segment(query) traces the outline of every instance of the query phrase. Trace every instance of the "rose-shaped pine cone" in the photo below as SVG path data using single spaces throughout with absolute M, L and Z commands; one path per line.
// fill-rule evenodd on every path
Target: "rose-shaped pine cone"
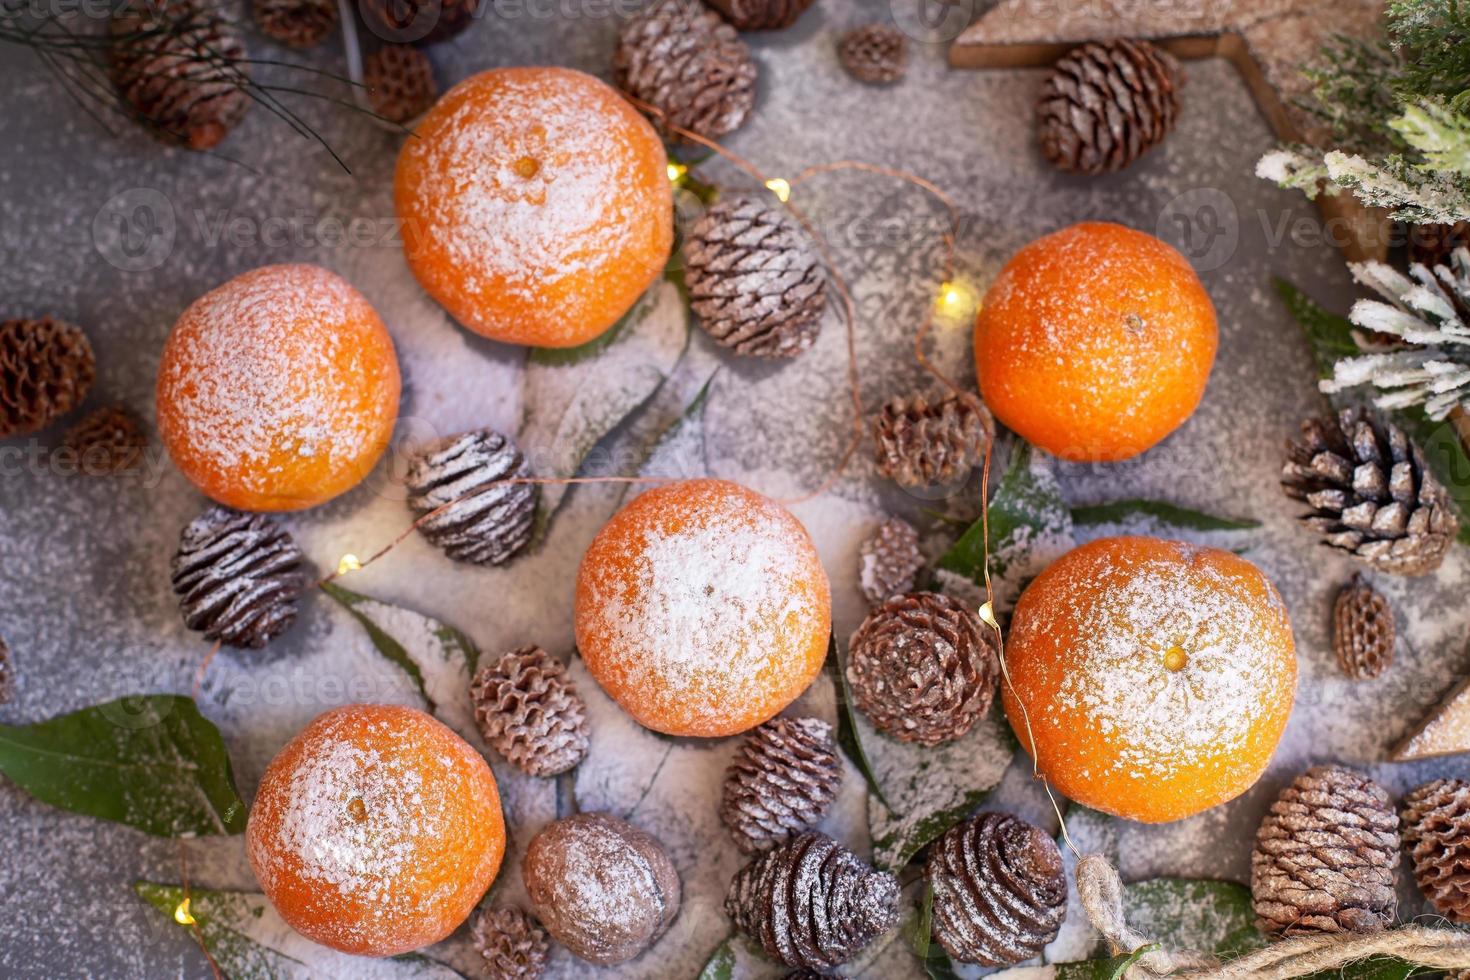
M 1000 672 L 998 652 L 992 632 L 984 627 L 976 614 L 951 596 L 926 592 L 915 592 L 891 597 L 870 613 L 850 639 L 847 674 L 854 702 L 878 730 L 900 740 L 933 746 L 961 738 L 990 710 Z
M 842 766 L 836 752 L 831 726 L 819 718 L 776 718 L 760 726 L 745 736 L 727 772 L 723 788 L 720 815 L 743 852 L 752 853 L 767 849 L 816 824 L 826 814 L 842 783 Z
M 360 0 L 359 6 L 369 27 L 378 37 L 391 42 L 434 43 L 448 39 L 463 32 L 473 21 L 481 0 Z
M 172 585 L 179 599 L 186 626 L 228 646 L 258 649 L 291 626 L 297 614 L 297 602 L 306 584 L 301 570 L 302 554 L 289 533 L 270 518 L 259 514 L 244 514 L 217 506 L 209 509 L 185 527 L 172 564 Z
M 716 203 L 695 223 L 684 246 L 686 284 L 692 308 L 703 328 L 716 342 L 738 354 L 765 357 L 793 357 L 807 350 L 817 338 L 827 301 L 827 284 L 824 269 L 808 238 L 783 209 L 751 197 L 736 197 Z
M 1316 766 L 1303 773 L 1280 793 L 1260 827 L 1252 857 L 1251 891 L 1259 928 L 1284 935 L 1379 931 L 1392 925 L 1396 910 L 1395 875 L 1399 859 L 1399 821 L 1386 790 L 1359 773 L 1337 766 Z
M 1179 89 L 1183 81 L 1177 62 L 1171 55 L 1142 40 L 1120 39 L 1086 43 L 1062 56 L 1047 79 L 1038 108 L 1038 130 L 1043 155 L 1058 168 L 1068 172 L 1093 175 L 1122 169 L 1161 142 L 1174 127 L 1180 114 Z
M 546 931 L 528 914 L 516 906 L 482 910 L 477 916 L 471 931 L 471 943 L 484 961 L 479 975 L 486 980 L 537 980 L 545 971 L 549 954 L 549 941 Z
M 709 0 L 710 5 L 721 12 L 736 29 L 743 30 L 766 30 L 783 29 L 792 25 L 814 0 Z
M 568 771 L 580 763 L 588 751 L 589 737 L 585 704 L 577 694 L 565 666 L 540 648 L 530 644 L 503 656 L 495 663 L 480 668 L 472 681 L 471 694 L 479 727 L 486 742 L 524 773 L 546 778 Z
M 873 870 L 853 853 L 825 835 L 809 831 L 766 852 L 737 873 L 726 896 L 725 909 L 737 929 L 756 940 L 770 957 L 785 965 L 821 973 L 849 960 L 897 923 L 899 887 L 894 875 Z
M 363 81 L 369 102 L 375 112 L 392 122 L 403 123 L 413 119 L 425 112 L 432 106 L 438 95 L 438 88 L 429 59 L 423 52 L 409 45 L 388 44 L 365 57 Z
M 1340 668 L 1351 680 L 1375 679 L 1392 664 L 1396 632 L 1393 613 L 1385 598 L 1365 582 L 1361 575 L 1355 575 L 1351 583 L 1340 592 L 1334 607 L 1334 648 Z
M 79 472 L 88 475 L 108 475 L 120 473 L 136 468 L 142 461 L 146 445 L 146 437 L 138 421 L 126 410 L 116 407 L 106 407 L 89 414 L 65 434 L 64 444 Z
M 339 10 L 336 0 L 253 0 L 252 10 L 256 24 L 262 33 L 287 46 L 298 48 L 312 47 L 324 41 L 337 25 Z
M 901 519 L 890 518 L 881 525 L 873 536 L 864 541 L 860 548 L 859 587 L 870 606 L 875 606 L 892 596 L 913 590 L 917 574 L 925 562 L 918 546 L 918 533 L 911 525 Z
M 994 435 L 994 423 L 989 411 L 980 399 L 967 393 L 954 393 L 934 398 L 918 395 L 908 398 L 897 396 L 885 403 L 873 420 L 872 429 L 876 452 L 875 461 L 880 474 L 906 487 L 934 485 L 965 478 L 981 460 Z
M 16 686 L 14 664 L 8 647 L 3 638 L 0 638 L 0 704 L 4 704 L 13 699 Z
M 410 506 L 424 523 L 418 524 L 419 533 L 454 560 L 483 565 L 500 565 L 510 560 L 531 541 L 538 496 L 537 485 L 503 481 L 530 478 L 530 471 L 520 450 L 500 433 L 486 429 L 459 434 L 432 444 L 410 463 L 405 477 Z
M 712 140 L 740 127 L 754 107 L 757 69 L 749 50 L 731 26 L 704 4 L 687 0 L 663 0 L 628 21 L 620 31 L 613 64 L 616 84 L 637 100 L 652 107 L 651 118 L 659 128 L 678 127 Z
M 1458 779 L 1438 779 L 1413 790 L 1404 797 L 1402 812 L 1404 842 L 1409 851 L 1416 883 L 1435 911 L 1456 923 L 1470 923 L 1470 782 Z
M 198 151 L 212 149 L 240 122 L 249 106 L 246 47 L 233 26 L 224 20 L 212 5 L 195 0 L 175 0 L 165 5 L 145 0 L 130 0 L 115 13 L 112 22 L 111 77 L 122 99 L 156 137 Z
M 907 36 L 890 24 L 873 24 L 854 29 L 843 35 L 838 44 L 838 60 L 851 76 L 861 81 L 874 84 L 890 84 L 902 78 L 907 67 Z
M 933 926 L 935 938 L 954 960 L 991 967 L 1014 965 L 1040 954 L 1044 947 L 1055 939 L 1065 916 L 1068 890 L 1060 851 L 1051 837 L 1033 825 L 1007 814 L 982 813 L 951 828 L 932 847 L 923 872 L 933 894 Z
M 1345 409 L 1334 418 L 1311 418 L 1302 424 L 1302 441 L 1290 444 L 1281 482 L 1287 495 L 1307 503 L 1314 509 L 1300 519 L 1329 545 L 1385 573 L 1412 576 L 1423 575 L 1438 568 L 1459 531 L 1459 521 L 1447 491 L 1428 468 L 1422 451 L 1395 425 L 1379 421 L 1355 409 Z
M 94 381 L 96 372 L 93 350 L 86 336 L 80 329 L 49 317 L 36 319 L 15 319 L 0 321 L 0 439 L 36 432 L 79 405 Z

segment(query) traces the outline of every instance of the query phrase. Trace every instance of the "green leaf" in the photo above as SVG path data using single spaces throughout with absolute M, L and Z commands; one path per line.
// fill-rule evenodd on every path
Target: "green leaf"
M 713 382 L 718 372 L 716 368 L 676 418 L 649 445 L 635 473 L 639 476 L 664 476 L 685 479 L 707 476 L 708 472 L 704 417 Z M 619 499 L 626 498 L 635 488 L 630 483 Z
M 922 895 L 914 917 L 908 922 L 905 928 L 910 945 L 929 980 L 958 980 L 953 964 L 943 948 L 932 940 L 933 892 L 926 882 L 922 888 Z
M 829 640 L 829 649 L 824 666 L 831 676 L 837 693 L 837 739 L 839 746 L 862 774 L 868 786 L 870 793 L 882 800 L 883 792 L 873 770 L 857 732 L 858 716 L 845 670 L 841 661 L 834 633 Z
M 1293 317 L 1303 329 L 1311 345 L 1321 378 L 1332 377 L 1334 363 L 1346 356 L 1356 356 L 1362 352 L 1354 340 L 1352 324 L 1345 318 L 1331 313 L 1321 307 L 1297 287 L 1283 279 L 1275 278 L 1273 284 Z
M 1226 957 L 1233 957 L 1265 945 L 1266 937 L 1255 928 L 1249 888 L 1237 883 L 1217 880 L 1158 878 L 1127 885 L 1124 890 L 1125 917 L 1131 927 L 1171 950 L 1202 950 Z
M 696 980 L 732 980 L 737 962 L 737 957 L 732 938 L 727 939 L 716 949 L 698 975 Z
M 262 894 L 190 888 L 188 911 L 199 931 L 195 935 L 229 980 L 300 980 L 322 977 L 351 977 L 355 980 L 451 980 L 465 976 L 446 964 L 419 954 L 383 959 L 348 956 L 307 940 L 285 923 Z M 186 893 L 178 886 L 139 881 L 133 885 L 138 896 L 173 922 Z
M 1459 541 L 1470 545 L 1470 460 L 1465 443 L 1453 425 L 1447 422 L 1434 422 L 1428 419 L 1418 407 L 1411 411 L 1394 413 L 1393 418 L 1422 449 L 1427 465 L 1443 485 L 1454 502 L 1461 518 Z
M 1137 522 L 1149 522 L 1164 530 L 1172 529 L 1203 532 L 1252 530 L 1261 527 L 1260 522 L 1250 519 L 1222 518 L 1162 501 L 1143 499 L 1126 499 L 1108 503 L 1074 507 L 1071 511 L 1073 523 L 1080 526 L 1131 525 Z
M 1152 944 L 1140 948 L 1126 955 L 1080 962 L 1056 965 L 1055 969 L 1054 980 L 1124 980 L 1128 969 L 1144 956 L 1159 949 L 1159 944 Z
M 240 834 L 246 827 L 246 809 L 236 790 L 231 764 L 219 729 L 201 715 L 193 699 L 179 695 L 158 694 L 126 697 L 30 725 L 0 726 L 0 771 L 38 800 L 61 809 L 125 824 L 161 838 Z

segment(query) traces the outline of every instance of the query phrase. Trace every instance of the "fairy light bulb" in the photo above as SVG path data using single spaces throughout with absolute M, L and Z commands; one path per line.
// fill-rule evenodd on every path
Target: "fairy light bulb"
M 987 601 L 979 607 L 979 617 L 984 623 L 993 628 L 999 630 L 999 625 L 995 617 L 993 605 L 990 601 Z
M 337 574 L 342 575 L 352 571 L 360 570 L 363 566 L 358 556 L 352 553 L 347 553 L 342 556 L 337 567 Z
M 176 907 L 173 913 L 174 920 L 179 924 L 185 926 L 191 926 L 196 924 L 196 920 L 190 911 L 191 898 L 185 897 Z
M 668 178 L 671 182 L 676 183 L 683 179 L 688 172 L 688 167 L 681 163 L 672 161 L 667 164 L 666 170 Z
M 783 204 L 789 201 L 792 189 L 790 183 L 786 180 L 782 178 L 773 178 L 766 181 L 765 185 L 777 198 Z

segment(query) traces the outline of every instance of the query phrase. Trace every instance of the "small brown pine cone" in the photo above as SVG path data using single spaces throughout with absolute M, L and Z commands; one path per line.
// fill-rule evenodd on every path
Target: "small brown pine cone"
M 889 84 L 900 80 L 905 73 L 907 65 L 907 36 L 890 24 L 871 24 L 851 30 L 843 35 L 838 44 L 838 55 L 840 63 L 851 76 L 861 81 L 874 84 Z
M 814 0 L 709 0 L 710 5 L 721 12 L 734 27 L 740 30 L 766 30 L 783 29 L 792 25 Z
M 870 606 L 879 605 L 889 597 L 913 590 L 917 574 L 925 563 L 918 546 L 918 533 L 911 525 L 901 519 L 890 518 L 879 527 L 874 535 L 863 542 L 860 548 L 859 587 Z
M 471 931 L 471 943 L 484 961 L 479 975 L 486 980 L 537 980 L 545 971 L 549 954 L 549 941 L 546 933 L 533 917 L 516 906 L 482 910 L 477 916 Z
M 1013 816 L 997 813 L 982 813 L 951 828 L 932 847 L 923 872 L 933 894 L 933 926 L 935 938 L 954 960 L 990 967 L 1010 966 L 1039 955 L 1045 946 L 1055 939 L 1066 914 L 1068 888 L 1060 851 L 1052 838 L 1035 826 Z
M 1301 518 L 1302 523 L 1321 537 L 1325 543 L 1385 573 L 1409 576 L 1424 575 L 1438 568 L 1459 532 L 1459 520 L 1448 492 L 1428 468 L 1424 454 L 1400 428 L 1355 409 L 1346 409 L 1333 418 L 1312 418 L 1302 423 L 1302 441 L 1288 445 L 1288 456 L 1281 483 L 1286 495 L 1305 502 L 1313 509 Z
M 1416 883 L 1435 911 L 1458 924 L 1470 923 L 1470 782 L 1458 779 L 1439 779 L 1414 789 L 1404 797 L 1402 813 L 1405 843 L 1409 851 Z
M 309 48 L 326 40 L 338 23 L 339 11 L 337 0 L 253 0 L 252 9 L 256 25 L 264 34 L 281 43 L 294 48 Z
M 197 0 L 174 0 L 166 5 L 147 0 L 129 0 L 115 12 L 112 20 L 111 77 L 123 101 L 156 137 L 198 151 L 212 149 L 240 122 L 251 102 L 245 77 L 248 68 L 246 48 L 234 26 L 223 19 L 213 5 Z
M 550 777 L 567 771 L 579 764 L 588 752 L 589 738 L 585 704 L 577 694 L 565 666 L 540 648 L 530 644 L 503 656 L 495 663 L 479 668 L 470 687 L 476 715 L 484 740 L 520 770 L 533 776 Z
M 656 126 L 667 130 L 668 124 L 713 140 L 734 131 L 745 122 L 755 103 L 757 68 L 748 48 L 729 24 L 697 0 L 663 0 L 628 21 L 620 31 L 613 64 L 617 85 L 632 97 L 652 107 L 651 116 Z
M 1410 225 L 1408 236 L 1408 255 L 1410 262 L 1416 262 L 1431 267 L 1445 263 L 1457 248 L 1470 246 L 1470 221 L 1460 221 L 1452 224 L 1436 223 Z
M 7 703 L 13 699 L 16 687 L 14 663 L 8 647 L 3 638 L 0 638 L 0 705 Z
M 303 556 L 289 533 L 265 515 L 240 513 L 214 506 L 184 528 L 179 547 L 172 564 L 172 583 L 187 627 L 232 647 L 260 648 L 290 627 L 296 618 L 298 601 L 306 582 L 299 568 Z
M 80 329 L 49 317 L 36 319 L 15 319 L 0 321 L 0 439 L 37 432 L 79 405 L 92 385 L 96 372 L 93 350 L 86 336 Z
M 480 5 L 480 0 L 359 0 L 359 7 L 370 30 L 382 40 L 395 43 L 434 43 L 454 37 L 470 26 Z
M 1336 600 L 1334 612 L 1334 648 L 1339 665 L 1345 675 L 1354 680 L 1373 679 L 1382 674 L 1393 662 L 1395 635 L 1395 623 L 1393 613 L 1385 598 L 1365 582 L 1361 575 L 1355 575 L 1351 583 L 1343 589 Z
M 364 83 L 370 105 L 381 116 L 393 122 L 405 123 L 426 112 L 438 97 L 438 88 L 429 59 L 423 52 L 409 45 L 387 44 L 364 58 Z
M 147 443 L 142 427 L 130 413 L 119 407 L 106 407 L 89 414 L 65 434 L 64 445 L 78 472 L 87 475 L 112 475 L 134 469 L 142 462 Z
M 506 436 L 486 428 L 450 437 L 432 444 L 410 462 L 405 479 L 410 507 L 423 521 L 417 529 L 429 541 L 454 560 L 483 565 L 503 565 L 527 546 L 532 536 L 538 498 L 537 485 L 502 481 L 530 478 L 530 471 L 521 452 Z
M 757 727 L 744 738 L 727 772 L 723 787 L 720 815 L 742 851 L 749 853 L 765 850 L 816 824 L 826 814 L 842 783 L 842 765 L 836 752 L 831 726 L 819 718 L 777 718 Z
M 873 420 L 872 431 L 876 449 L 875 462 L 880 473 L 906 487 L 926 486 L 964 479 L 981 460 L 994 435 L 994 423 L 989 411 L 980 399 L 966 392 L 931 398 L 921 394 L 908 398 L 896 396 L 884 404 Z
M 825 835 L 809 831 L 766 852 L 738 872 L 726 896 L 725 909 L 737 929 L 756 940 L 770 957 L 785 965 L 820 973 L 846 962 L 895 925 L 898 918 L 899 883 L 893 875 L 872 869 L 853 853 Z
M 1392 925 L 1396 910 L 1395 878 L 1399 860 L 1399 821 L 1386 790 L 1357 772 L 1336 766 L 1316 766 L 1303 773 L 1284 789 L 1261 824 L 1252 856 L 1251 886 L 1254 910 L 1261 930 L 1284 935 L 1380 931 Z
M 1143 40 L 1120 39 L 1086 43 L 1062 56 L 1048 77 L 1038 107 L 1038 130 L 1042 151 L 1047 160 L 1064 171 L 1091 175 L 1120 170 L 1160 143 L 1174 127 L 1180 112 L 1179 89 L 1183 80 L 1177 61 L 1170 54 Z
M 994 634 L 982 625 L 977 615 L 954 598 L 937 593 L 915 592 L 891 597 L 867 616 L 850 640 L 847 673 L 854 703 L 880 731 L 902 741 L 932 746 L 955 740 L 966 734 L 990 709 L 1001 671 Z
M 827 301 L 825 271 L 809 239 L 781 208 L 750 197 L 735 197 L 714 204 L 693 226 L 684 247 L 685 275 L 691 306 L 703 328 L 716 342 L 738 354 L 762 357 L 793 357 L 807 350 L 817 338 Z

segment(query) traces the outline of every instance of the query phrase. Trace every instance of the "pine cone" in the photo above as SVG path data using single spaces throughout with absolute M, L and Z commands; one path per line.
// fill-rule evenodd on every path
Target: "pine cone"
M 1042 151 L 1046 159 L 1063 171 L 1091 175 L 1120 170 L 1160 143 L 1175 126 L 1180 110 L 1178 91 L 1183 81 L 1177 61 L 1171 55 L 1143 40 L 1118 39 L 1084 44 L 1062 56 L 1047 79 L 1038 108 L 1038 127 Z
M 814 0 L 709 0 L 710 5 L 721 12 L 736 29 L 743 30 L 764 30 L 783 29 L 792 25 Z
M 16 689 L 14 664 L 8 647 L 3 638 L 0 638 L 0 705 L 7 703 L 13 699 Z
M 1057 936 L 1066 912 L 1068 888 L 1060 851 L 1052 838 L 1036 827 L 1011 815 L 983 812 L 949 829 L 932 847 L 923 872 L 933 894 L 933 925 L 935 938 L 954 960 L 990 967 L 1010 966 L 1039 955 Z
M 1404 799 L 1402 816 L 1405 844 L 1409 849 L 1416 883 L 1435 911 L 1458 924 L 1470 923 L 1470 782 L 1458 779 L 1439 779 L 1412 790 Z
M 585 705 L 571 683 L 566 666 L 535 645 L 528 645 L 501 657 L 496 663 L 481 667 L 472 680 L 471 695 L 483 739 L 520 770 L 532 776 L 549 777 L 574 769 L 588 753 L 589 739 Z
M 454 560 L 483 565 L 500 565 L 508 561 L 530 543 L 539 495 L 535 484 L 499 482 L 530 477 L 529 468 L 519 449 L 502 434 L 486 428 L 450 437 L 432 444 L 409 464 L 406 476 L 410 507 L 422 518 L 435 513 L 418 527 L 420 533 Z
M 364 83 L 370 105 L 381 116 L 393 122 L 404 123 L 426 112 L 438 97 L 438 88 L 429 59 L 419 50 L 409 45 L 387 44 L 364 58 Z
M 1420 263 L 1430 267 L 1446 263 L 1450 256 L 1457 248 L 1470 246 L 1470 221 L 1460 221 L 1452 224 L 1436 223 L 1410 225 L 1408 240 L 1408 258 L 1411 263 Z
M 502 907 L 495 909 L 484 909 L 477 916 L 471 931 L 471 944 L 484 960 L 482 976 L 486 980 L 537 980 L 545 971 L 549 954 L 549 941 L 546 933 L 532 916 L 517 907 Z
M 967 393 L 945 395 L 935 400 L 920 394 L 911 398 L 895 397 L 884 404 L 872 422 L 877 468 L 881 474 L 907 487 L 932 485 L 965 478 L 982 459 L 994 435 L 994 421 L 981 399 Z
M 281 43 L 294 48 L 306 48 L 314 46 L 325 40 L 337 25 L 339 12 L 336 0 L 253 0 L 252 8 L 256 25 L 264 34 Z
M 913 590 L 917 574 L 925 563 L 918 546 L 918 533 L 911 525 L 901 519 L 890 518 L 882 524 L 874 535 L 863 542 L 860 549 L 859 586 L 870 606 L 880 605 L 886 598 Z
M 819 718 L 777 718 L 760 726 L 745 736 L 726 774 L 722 794 L 721 817 L 744 853 L 763 851 L 820 822 L 834 800 L 842 782 L 842 766 L 835 749 L 831 726 Z
M 894 875 L 873 870 L 854 854 L 825 835 L 809 831 L 766 852 L 737 873 L 726 896 L 725 908 L 735 927 L 756 940 L 770 957 L 787 966 L 822 972 L 849 960 L 897 923 L 899 887 Z
M 1334 648 L 1338 662 L 1344 674 L 1353 680 L 1374 679 L 1392 664 L 1395 638 L 1395 623 L 1392 611 L 1385 598 L 1365 582 L 1361 575 L 1355 575 L 1351 583 L 1341 591 L 1335 603 L 1334 618 Z
M 780 209 L 747 196 L 717 202 L 692 227 L 684 247 L 685 275 L 691 306 L 703 328 L 717 343 L 739 354 L 762 357 L 793 357 L 807 350 L 816 340 L 827 301 L 827 282 L 820 260 L 803 231 Z
M 613 62 L 617 85 L 636 99 L 653 107 L 652 119 L 661 129 L 671 125 L 713 140 L 741 126 L 754 106 L 757 68 L 749 50 L 733 28 L 712 11 L 693 0 L 664 0 L 629 20 L 620 32 Z
M 1386 791 L 1362 775 L 1338 766 L 1315 766 L 1296 778 L 1277 798 L 1260 827 L 1252 857 L 1251 885 L 1254 909 L 1260 929 L 1286 935 L 1347 932 L 1374 933 L 1392 925 L 1396 913 L 1395 876 L 1399 858 L 1399 822 Z
M 1446 490 L 1428 469 L 1422 452 L 1398 427 L 1349 408 L 1334 418 L 1310 419 L 1302 424 L 1303 441 L 1288 446 L 1289 456 L 1283 472 L 1283 487 L 1288 496 L 1307 502 L 1314 509 L 1300 519 L 1329 544 L 1385 573 L 1414 576 L 1437 570 L 1459 530 L 1459 520 Z
M 251 103 L 244 76 L 248 68 L 245 45 L 234 28 L 211 7 L 196 0 L 173 0 L 165 6 L 148 0 L 128 0 L 112 19 L 111 77 L 121 97 L 156 137 L 197 151 L 214 148 L 240 120 Z
M 86 336 L 80 329 L 49 317 L 36 319 L 16 319 L 0 321 L 0 439 L 37 432 L 80 404 L 94 381 L 96 370 L 92 348 Z
M 383 40 L 393 42 L 436 43 L 458 35 L 472 23 L 481 0 L 359 0 L 359 7 L 370 29 Z
M 143 430 L 137 420 L 127 411 L 118 407 L 105 407 L 92 412 L 66 433 L 63 444 L 78 472 L 88 475 L 112 475 L 134 469 L 142 462 L 147 443 Z
M 236 647 L 261 648 L 292 625 L 297 613 L 297 601 L 307 583 L 298 568 L 303 556 L 290 534 L 265 515 L 239 513 L 216 505 L 185 527 L 172 566 L 172 581 L 187 628 L 203 632 L 206 638 Z
M 887 24 L 871 24 L 851 30 L 843 35 L 838 44 L 838 60 L 849 74 L 860 81 L 877 84 L 890 84 L 902 78 L 907 68 L 907 37 L 899 29 Z
M 933 746 L 962 738 L 989 710 L 997 687 L 1000 668 L 995 639 L 970 609 L 945 594 L 915 592 L 891 597 L 869 614 L 850 639 L 847 673 L 854 703 L 879 730 L 899 740 Z

